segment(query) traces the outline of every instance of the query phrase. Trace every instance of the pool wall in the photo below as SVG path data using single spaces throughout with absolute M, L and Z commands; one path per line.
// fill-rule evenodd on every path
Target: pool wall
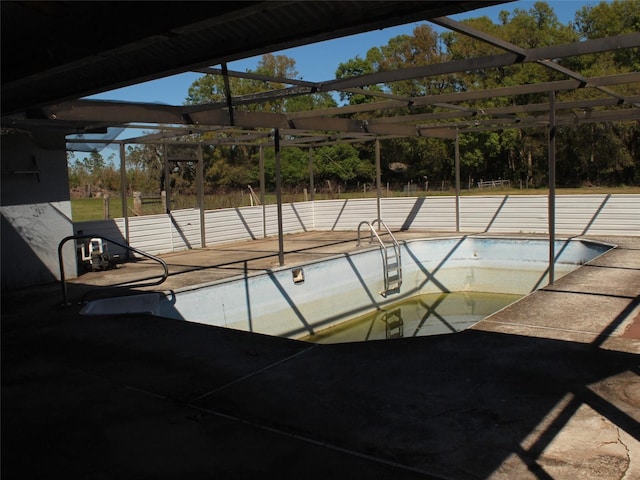
M 223 281 L 170 293 L 160 298 L 156 314 L 167 317 L 291 338 L 309 335 L 336 323 L 374 310 L 380 306 L 419 294 L 462 291 L 525 294 L 547 284 L 548 241 L 540 239 L 519 239 L 459 237 L 457 238 L 416 240 L 401 243 L 403 264 L 403 284 L 398 292 L 384 296 L 380 293 L 384 287 L 381 252 L 379 248 L 364 245 L 360 251 L 300 266 L 285 268 L 236 280 Z M 610 246 L 580 240 L 556 241 L 556 279 L 607 250 Z

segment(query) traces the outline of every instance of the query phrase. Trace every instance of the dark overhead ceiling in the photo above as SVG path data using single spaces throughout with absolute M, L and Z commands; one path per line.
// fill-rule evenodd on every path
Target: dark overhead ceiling
M 72 99 L 201 67 L 366 31 L 463 12 L 511 0 L 345 1 L 205 1 L 119 2 L 1 1 L 2 115 L 12 114 L 40 106 Z

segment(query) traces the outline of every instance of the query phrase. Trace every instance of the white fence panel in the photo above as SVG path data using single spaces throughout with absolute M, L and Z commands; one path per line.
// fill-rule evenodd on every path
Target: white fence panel
M 206 244 L 209 245 L 228 242 L 241 241 L 263 238 L 262 215 L 262 207 L 242 207 L 205 211 L 205 230 Z
M 205 212 L 206 236 L 206 245 L 235 241 L 242 241 L 263 238 L 264 234 L 263 219 L 263 206 L 253 206 L 209 211 Z M 283 228 L 285 233 L 295 233 L 314 230 L 313 219 L 314 214 L 312 202 L 305 203 L 282 204 Z M 277 215 L 277 205 L 265 205 L 264 209 L 266 218 L 266 236 L 278 235 Z
M 197 209 L 185 209 L 173 211 L 167 216 L 171 224 L 171 241 L 172 251 L 176 252 L 196 248 L 202 247 L 200 225 L 200 211 Z
M 314 214 L 314 206 L 313 202 L 299 202 L 288 204 L 292 212 L 291 213 L 295 216 L 295 222 L 288 222 L 289 227 L 297 232 L 315 231 Z M 288 233 L 294 233 L 289 231 L 285 230 Z
M 382 198 L 381 218 L 392 229 L 410 230 L 409 229 L 438 231 L 447 230 L 455 230 L 455 197 L 413 197 L 409 198 Z
M 577 196 L 560 196 L 556 198 L 556 234 L 585 234 L 591 227 L 597 216 L 602 213 L 602 209 L 607 201 L 607 195 L 581 195 Z
M 438 231 L 455 229 L 455 197 L 394 197 L 381 199 L 380 217 L 392 229 L 413 229 Z M 335 200 L 315 202 L 315 225 L 317 230 L 355 230 L 361 221 L 374 221 L 378 215 L 376 199 L 353 199 L 351 200 Z
M 583 235 L 587 234 L 624 235 L 640 235 L 640 195 L 616 195 L 600 194 L 598 195 L 562 195 L 556 197 L 556 233 L 560 235 Z M 540 233 L 548 233 L 548 197 L 544 195 L 503 196 L 471 197 L 460 197 L 461 231 L 469 232 Z
M 518 233 L 544 233 L 548 231 L 548 200 L 546 196 L 541 196 L 519 195 L 513 196 L 505 195 L 500 206 L 495 212 L 490 222 L 483 231 L 494 233 L 509 233 L 513 232 Z
M 592 234 L 629 235 L 636 236 L 640 235 L 640 195 L 606 195 L 605 197 L 594 212 L 587 229 L 586 234 Z
M 472 197 L 460 197 L 460 230 L 466 232 L 485 232 L 490 228 L 507 200 L 507 196 L 476 196 Z
M 599 194 L 595 195 L 561 195 L 556 198 L 556 233 L 560 235 L 640 235 L 640 195 L 620 195 Z M 460 197 L 460 228 L 461 232 L 520 233 L 548 233 L 548 199 L 546 195 L 496 195 L 498 196 Z M 374 220 L 377 216 L 377 199 L 334 200 L 283 204 L 283 229 L 285 234 L 309 231 L 356 230 L 360 222 Z M 200 218 L 198 209 L 185 209 L 166 214 L 129 218 L 129 237 L 131 246 L 152 254 L 158 254 L 200 247 Z M 383 220 L 392 230 L 405 229 L 432 231 L 455 231 L 455 196 L 441 197 L 397 197 L 381 199 L 381 215 Z M 205 216 L 205 236 L 207 245 L 263 238 L 263 206 L 256 206 L 206 211 Z M 125 244 L 124 218 L 74 223 L 74 233 L 104 236 Z M 265 205 L 267 237 L 277 235 L 277 205 Z M 108 251 L 112 254 L 124 254 L 125 250 L 113 245 Z
M 503 196 L 471 197 L 461 197 L 460 202 L 461 230 L 467 232 L 518 233 L 548 233 L 548 201 L 546 196 L 517 195 L 515 196 L 505 195 Z
M 282 204 L 282 212 L 283 232 L 286 234 L 297 233 L 314 230 L 314 208 L 313 203 L 309 202 L 305 203 L 298 203 Z M 267 236 L 278 235 L 277 205 L 268 205 L 266 209 L 267 223 Z
M 168 214 L 157 214 L 159 215 L 142 216 L 129 218 L 129 233 L 130 245 L 138 249 L 151 254 L 157 254 L 173 252 L 172 237 L 172 225 Z
M 347 199 L 343 200 L 334 200 L 318 201 L 314 202 L 315 217 L 315 229 L 323 231 L 344 230 L 355 230 L 361 221 L 371 221 L 377 218 L 377 203 L 376 199 Z

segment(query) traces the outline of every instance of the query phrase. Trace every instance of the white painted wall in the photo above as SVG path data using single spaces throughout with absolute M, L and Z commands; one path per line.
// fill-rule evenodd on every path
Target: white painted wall
M 73 234 L 66 153 L 63 136 L 41 137 L 36 138 L 26 134 L 15 133 L 2 136 L 1 149 L 2 171 L 0 191 L 1 235 L 0 243 L 2 271 L 2 290 L 9 290 L 60 280 L 57 246 L 63 238 Z M 75 248 L 72 241 L 64 247 L 65 273 L 70 277 L 76 276 Z

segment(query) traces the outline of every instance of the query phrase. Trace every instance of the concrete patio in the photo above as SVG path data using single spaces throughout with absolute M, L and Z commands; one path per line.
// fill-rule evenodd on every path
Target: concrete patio
M 318 345 L 149 316 L 80 317 L 77 301 L 92 287 L 147 271 L 143 261 L 116 270 L 85 274 L 68 286 L 73 305 L 62 308 L 59 283 L 2 294 L 2 475 L 6 479 L 60 476 L 83 479 L 150 478 L 277 478 L 588 479 L 640 479 L 640 237 L 595 237 L 618 247 L 460 334 L 350 344 Z M 170 267 L 169 288 L 272 268 L 278 264 L 277 240 L 266 239 L 166 256 Z M 355 233 L 287 235 L 285 259 L 288 265 L 355 249 Z

